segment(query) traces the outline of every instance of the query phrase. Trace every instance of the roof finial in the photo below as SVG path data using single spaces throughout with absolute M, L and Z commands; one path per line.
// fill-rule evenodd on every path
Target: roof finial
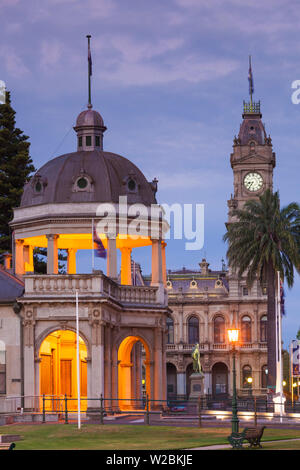
M 89 109 L 92 108 L 91 99 L 91 85 L 92 67 L 92 62 L 90 46 L 90 41 L 91 35 L 87 35 L 88 43 L 88 107 Z
M 252 95 L 254 92 L 254 88 L 253 79 L 251 63 L 251 55 L 249 55 L 249 69 L 248 76 L 249 86 L 250 102 L 251 110 L 252 108 Z

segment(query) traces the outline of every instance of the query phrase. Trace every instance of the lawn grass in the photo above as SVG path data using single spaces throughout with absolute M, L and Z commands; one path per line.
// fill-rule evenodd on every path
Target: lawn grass
M 56 424 L 10 425 L 1 426 L 0 434 L 18 434 L 22 436 L 22 441 L 16 441 L 16 450 L 152 450 L 183 449 L 220 444 L 228 444 L 227 436 L 231 433 L 231 429 L 222 427 L 194 428 L 188 427 L 155 426 L 133 425 L 113 425 L 83 424 L 79 431 L 76 424 L 60 424 Z M 271 429 L 267 428 L 264 433 L 263 440 L 278 440 L 292 438 L 300 438 L 300 430 L 284 429 Z M 277 442 L 272 448 L 278 448 L 285 444 L 294 449 L 300 449 L 300 442 L 289 443 Z M 264 444 L 265 448 L 269 448 L 270 444 Z

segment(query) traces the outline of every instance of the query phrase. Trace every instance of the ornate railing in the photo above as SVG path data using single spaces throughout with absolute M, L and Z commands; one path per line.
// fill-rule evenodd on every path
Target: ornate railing
M 63 296 L 66 298 L 73 298 L 77 289 L 80 297 L 108 297 L 121 303 L 130 304 L 154 304 L 167 305 L 167 297 L 163 288 L 155 286 L 139 286 L 121 285 L 102 274 L 103 273 L 91 274 L 39 275 L 29 274 L 24 276 L 25 287 L 24 298 L 41 298 L 46 296 L 51 298 Z

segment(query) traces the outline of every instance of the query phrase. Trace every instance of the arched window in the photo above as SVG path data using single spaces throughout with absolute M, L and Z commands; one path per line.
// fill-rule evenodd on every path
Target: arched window
M 251 319 L 249 316 L 245 316 L 242 318 L 241 327 L 241 339 L 243 343 L 249 343 L 252 341 L 251 336 Z
M 193 316 L 188 320 L 188 343 L 191 344 L 195 344 L 199 342 L 199 321 L 197 317 Z
M 214 320 L 214 343 L 224 343 L 225 341 L 225 321 L 223 317 L 221 316 L 217 316 Z
M 267 316 L 265 315 L 261 317 L 260 322 L 260 341 L 263 342 L 267 342 Z
M 166 322 L 167 330 L 167 343 L 169 344 L 173 344 L 174 342 L 174 323 L 172 318 L 168 316 Z
M 245 388 L 251 388 L 252 386 L 252 370 L 250 366 L 248 365 L 247 365 L 243 367 L 242 372 L 242 387 Z
M 261 373 L 261 387 L 262 389 L 266 389 L 267 387 L 267 374 L 268 372 L 267 365 L 263 365 L 265 366 L 262 366 Z
M 4 342 L 0 340 L 0 394 L 5 394 L 6 392 L 6 355 L 5 344 Z

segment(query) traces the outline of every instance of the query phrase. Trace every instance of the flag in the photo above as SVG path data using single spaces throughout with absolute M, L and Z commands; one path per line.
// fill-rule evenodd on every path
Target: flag
M 106 249 L 105 249 L 101 240 L 98 236 L 95 229 L 94 230 L 94 242 L 97 246 L 97 248 L 95 250 L 95 256 L 98 257 L 102 258 L 106 258 L 107 254 L 106 253 Z
M 280 282 L 280 298 L 281 314 L 284 315 L 285 315 L 285 294 L 283 284 L 281 280 Z
M 249 56 L 249 71 L 248 75 L 249 87 L 249 93 L 251 97 L 254 92 L 254 87 L 252 71 L 251 62 L 251 56 Z
M 91 55 L 90 46 L 88 48 L 88 69 L 89 77 L 92 76 L 92 59 Z

